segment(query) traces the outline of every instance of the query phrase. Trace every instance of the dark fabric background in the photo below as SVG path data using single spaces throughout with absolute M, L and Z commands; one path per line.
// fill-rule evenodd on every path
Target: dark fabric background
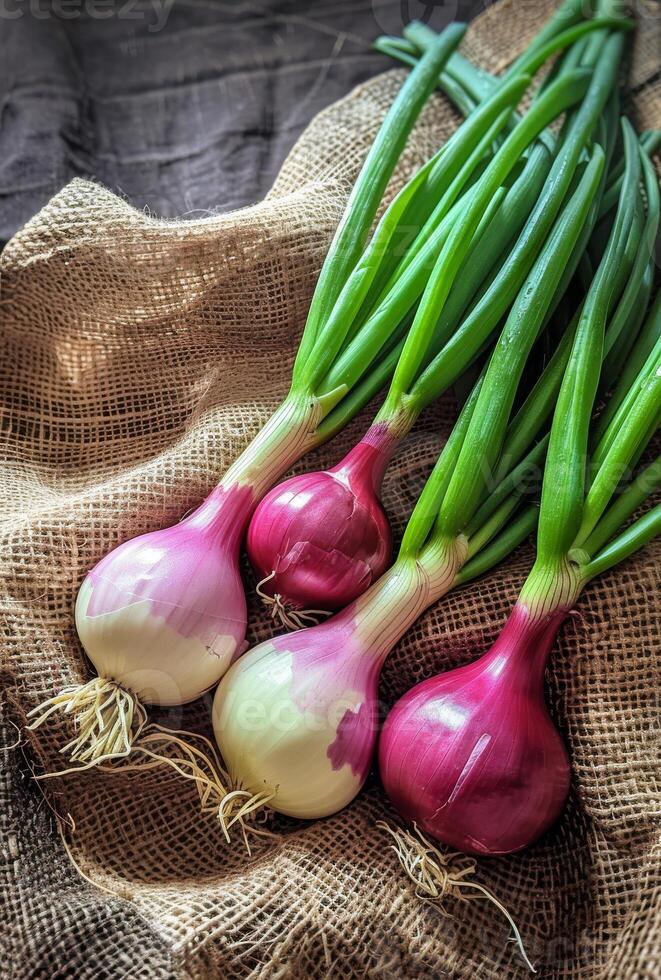
M 466 19 L 482 10 L 489 0 L 319 0 L 307 3 L 302 0 L 147 0 L 1 0 L 0 15 L 0 241 L 4 242 L 73 176 L 91 176 L 158 216 L 170 217 L 233 210 L 260 199 L 268 191 L 287 152 L 315 113 L 345 95 L 357 84 L 392 65 L 370 48 L 379 33 L 401 33 L 404 22 L 420 16 L 438 28 L 454 19 Z

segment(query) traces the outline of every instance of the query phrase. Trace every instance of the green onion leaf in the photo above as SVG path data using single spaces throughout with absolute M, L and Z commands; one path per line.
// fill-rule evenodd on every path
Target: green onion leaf
M 454 536 L 468 524 L 483 497 L 488 474 L 493 473 L 501 453 L 507 425 L 516 392 L 526 360 L 542 326 L 564 268 L 577 241 L 600 182 L 604 160 L 603 150 L 596 145 L 591 159 L 574 194 L 557 220 L 542 251 L 517 297 L 491 358 L 476 410 L 439 515 L 438 527 L 440 532 Z M 478 459 L 482 466 L 474 465 Z
M 583 516 L 585 469 L 590 421 L 602 363 L 604 330 L 611 302 L 614 276 L 629 235 L 634 210 L 640 161 L 635 135 L 626 126 L 624 130 L 628 177 L 606 252 L 584 303 L 576 330 L 569 363 L 564 376 L 554 415 L 543 483 L 538 535 L 538 556 L 543 565 L 564 558 L 572 547 Z
M 355 183 L 320 274 L 310 308 L 294 369 L 293 382 L 294 386 L 313 348 L 318 332 L 328 316 L 349 274 L 363 250 L 366 238 L 383 195 L 412 128 L 436 83 L 439 72 L 452 51 L 459 43 L 466 31 L 466 24 L 451 24 L 438 38 L 436 44 L 424 56 L 411 72 L 388 111 Z

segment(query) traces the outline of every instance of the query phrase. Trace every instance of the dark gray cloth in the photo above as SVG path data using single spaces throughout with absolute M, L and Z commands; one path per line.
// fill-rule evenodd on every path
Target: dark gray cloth
M 425 3 L 414 0 L 348 0 L 309 3 L 298 0 L 51 0 L 4 0 L 0 17 L 0 150 L 0 239 L 5 241 L 74 175 L 93 177 L 138 206 L 164 218 L 235 209 L 260 199 L 268 191 L 286 154 L 315 113 L 348 93 L 357 84 L 391 66 L 391 61 L 370 49 L 379 33 L 400 33 L 407 19 L 420 16 L 437 28 L 484 8 L 480 0 Z

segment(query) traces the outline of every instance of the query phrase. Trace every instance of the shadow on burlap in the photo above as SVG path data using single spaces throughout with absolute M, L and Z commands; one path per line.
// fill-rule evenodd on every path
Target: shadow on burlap
M 201 500 L 282 397 L 320 262 L 358 167 L 403 74 L 397 70 L 373 80 L 316 118 L 292 152 L 267 200 L 245 211 L 198 221 L 164 222 L 135 211 L 104 188 L 80 180 L 70 184 L 11 241 L 2 258 L 2 402 L 7 461 L 2 471 L 3 667 L 15 721 L 61 686 L 90 676 L 72 622 L 76 591 L 87 570 L 118 542 L 174 521 Z M 78 977 L 515 977 L 525 972 L 498 911 L 483 902 L 450 905 L 453 919 L 417 899 L 375 821 L 393 816 L 375 777 L 345 812 L 308 825 L 279 822 L 281 837 L 258 844 L 252 858 L 224 843 L 215 820 L 198 815 L 195 791 L 168 771 L 71 776 L 43 784 L 50 806 L 76 823 L 71 845 L 78 863 L 103 892 L 82 881 L 69 865 L 44 800 L 24 778 L 22 750 L 8 747 L 4 786 L 7 859 L 3 868 L 13 977 Z M 507 901 L 542 977 L 637 978 L 656 976 L 661 966 L 658 927 L 658 747 L 654 693 L 658 686 L 659 627 L 655 615 L 659 549 L 650 548 L 588 589 L 558 642 L 549 671 L 550 706 L 570 746 L 574 772 L 570 802 L 558 825 L 525 855 L 479 862 L 478 879 Z M 529 568 L 533 550 L 526 544 L 505 566 L 433 607 L 400 643 L 383 672 L 382 697 L 388 703 L 425 676 L 472 659 L 495 638 Z M 455 405 L 448 399 L 427 411 L 385 478 L 385 502 L 398 533 L 452 423 Z M 464 49 L 488 68 L 499 71 L 550 12 L 546 0 L 523 6 L 503 0 L 471 27 Z M 659 126 L 658 19 L 647 12 L 630 73 L 639 127 Z M 414 131 L 392 189 L 440 145 L 456 123 L 444 97 L 436 95 Z M 63 766 L 57 750 L 71 734 L 56 718 L 29 737 L 24 757 L 49 770 Z M 162 723 L 208 732 L 210 698 L 158 715 Z M 344 434 L 297 466 L 299 470 L 336 461 L 370 418 L 365 412 Z M 250 640 L 269 636 L 269 622 L 253 601 Z

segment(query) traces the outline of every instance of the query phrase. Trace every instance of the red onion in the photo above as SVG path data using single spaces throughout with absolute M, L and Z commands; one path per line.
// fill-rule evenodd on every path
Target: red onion
M 261 580 L 258 588 L 266 602 L 271 602 L 288 625 L 299 626 L 313 615 L 342 608 L 359 596 L 389 565 L 391 554 L 391 534 L 389 524 L 379 498 L 382 478 L 397 441 L 387 423 L 376 423 L 353 449 L 333 469 L 304 474 L 289 479 L 269 492 L 255 510 L 247 534 L 247 552 L 252 565 Z
M 552 825 L 562 810 L 568 794 L 570 771 L 566 749 L 545 705 L 543 686 L 545 665 L 557 631 L 567 613 L 567 608 L 540 615 L 519 601 L 494 646 L 477 661 L 429 679 L 415 686 L 396 703 L 385 722 L 379 745 L 380 774 L 387 793 L 398 811 L 428 834 L 463 852 L 495 856 L 520 850 L 531 844 Z

